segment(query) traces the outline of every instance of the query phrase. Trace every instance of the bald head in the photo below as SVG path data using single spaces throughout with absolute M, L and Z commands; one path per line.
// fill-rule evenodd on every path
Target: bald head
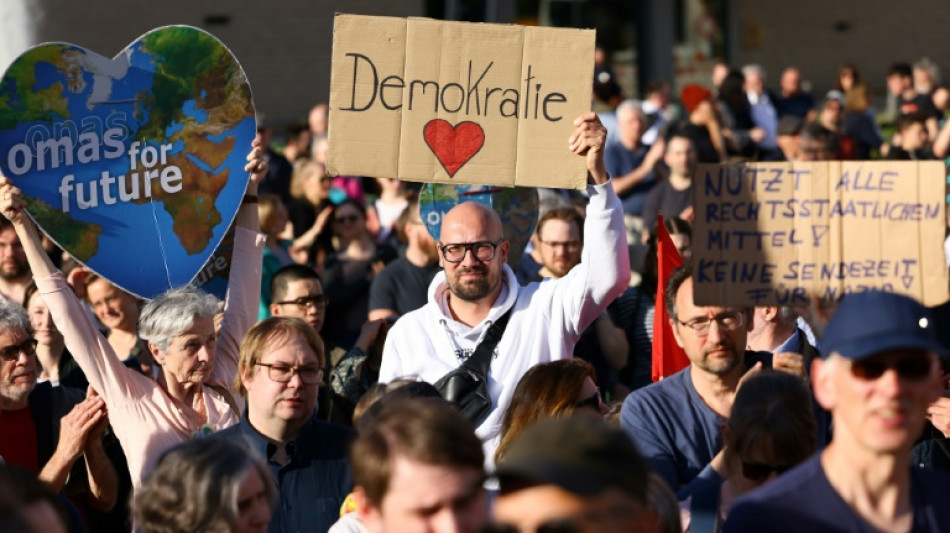
M 460 243 L 484 240 L 493 242 L 503 238 L 503 228 L 500 218 L 493 209 L 478 202 L 470 201 L 459 204 L 451 209 L 444 217 L 441 227 L 440 241 L 444 243 Z
M 444 269 L 449 288 L 453 295 L 462 301 L 473 302 L 493 303 L 500 293 L 504 266 L 508 259 L 509 243 L 504 240 L 503 229 L 499 216 L 491 208 L 476 202 L 466 202 L 456 206 L 446 214 L 442 222 L 440 239 L 441 243 L 440 263 Z M 483 318 L 478 316 L 474 323 Z

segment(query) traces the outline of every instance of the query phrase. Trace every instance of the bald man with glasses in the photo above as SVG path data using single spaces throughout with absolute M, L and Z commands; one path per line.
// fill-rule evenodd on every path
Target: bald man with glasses
M 475 202 L 462 203 L 451 210 L 442 221 L 439 243 L 439 261 L 443 269 L 429 285 L 426 306 L 402 316 L 391 329 L 385 344 L 380 372 L 381 383 L 405 376 L 416 376 L 433 384 L 465 362 L 473 353 L 495 324 L 507 323 L 491 353 L 487 376 L 487 390 L 490 401 L 490 409 L 475 422 L 489 462 L 498 444 L 501 419 L 521 376 L 536 364 L 570 357 L 580 335 L 627 286 L 630 271 L 622 208 L 604 166 L 603 153 L 606 131 L 593 112 L 574 120 L 575 129 L 569 141 L 569 150 L 586 158 L 589 202 L 584 230 L 585 247 L 580 264 L 560 279 L 520 286 L 507 264 L 510 244 L 505 240 L 501 220 L 493 210 Z

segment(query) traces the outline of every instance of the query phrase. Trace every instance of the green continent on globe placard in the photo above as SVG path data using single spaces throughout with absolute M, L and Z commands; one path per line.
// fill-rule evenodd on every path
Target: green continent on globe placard
M 28 212 L 38 221 L 40 226 L 51 230 L 51 237 L 64 249 L 69 251 L 78 260 L 85 263 L 97 253 L 99 236 L 103 228 L 97 224 L 77 221 L 68 215 L 37 198 L 24 197 L 27 205 Z
M 253 114 L 247 104 L 250 100 L 250 89 L 240 67 L 228 50 L 209 34 L 188 27 L 169 27 L 146 35 L 141 51 L 161 60 L 156 62 L 157 66 L 150 93 L 140 105 L 149 109 L 149 121 L 136 134 L 136 140 L 144 141 L 163 138 L 166 128 L 176 122 L 184 126 L 184 130 L 177 133 L 176 137 L 188 133 L 221 134 Z M 208 115 L 206 120 L 199 123 L 184 112 L 183 107 L 188 100 L 194 100 L 198 108 Z
M 65 88 L 62 82 L 58 82 L 45 89 L 37 90 L 32 89 L 37 84 L 36 73 L 36 65 L 41 62 L 52 64 L 69 80 L 76 75 L 64 58 L 74 57 L 82 52 L 69 50 L 64 51 L 64 47 L 47 46 L 33 49 L 9 66 L 0 85 L 0 130 L 12 130 L 20 123 L 39 122 L 52 122 L 55 116 L 60 119 L 69 119 L 68 102 L 63 94 Z

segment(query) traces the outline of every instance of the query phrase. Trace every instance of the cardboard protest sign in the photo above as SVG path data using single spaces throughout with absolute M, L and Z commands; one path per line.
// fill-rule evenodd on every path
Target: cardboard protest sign
M 436 241 L 440 240 L 442 219 L 454 206 L 467 201 L 475 201 L 495 210 L 502 222 L 504 238 L 509 241 L 508 264 L 514 269 L 522 256 L 538 221 L 540 201 L 537 188 L 512 188 L 472 185 L 457 185 L 437 183 L 430 183 L 423 186 L 419 196 L 420 216 L 429 233 Z
M 568 151 L 567 142 L 574 129 L 573 120 L 590 109 L 595 31 L 585 30 L 451 22 L 423 19 L 340 15 L 335 18 L 330 99 L 328 171 L 333 174 L 391 177 L 415 181 L 512 186 L 583 188 L 586 184 L 585 161 Z
M 244 170 L 245 158 L 257 131 L 250 87 L 239 63 L 220 41 L 200 29 L 184 26 L 169 26 L 147 32 L 111 60 L 72 44 L 47 43 L 27 50 L 8 68 L 0 84 L 0 169 L 26 194 L 29 214 L 50 238 L 90 269 L 131 293 L 147 299 L 191 281 L 212 255 L 238 210 L 249 176 Z
M 809 303 L 812 294 L 825 301 L 834 301 L 849 293 L 875 288 L 909 295 L 932 307 L 948 300 L 948 276 L 943 245 L 945 225 L 944 170 L 943 162 L 809 162 L 805 163 L 755 163 L 726 166 L 700 165 L 694 180 L 695 222 L 693 241 L 695 300 L 698 305 L 800 305 Z

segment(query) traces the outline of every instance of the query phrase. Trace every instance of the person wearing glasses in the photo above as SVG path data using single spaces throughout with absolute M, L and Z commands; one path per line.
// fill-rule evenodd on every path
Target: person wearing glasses
M 54 386 L 48 381 L 37 383 L 39 372 L 36 351 L 38 343 L 33 337 L 27 316 L 20 304 L 0 298 L 0 463 L 20 467 L 43 481 L 54 491 L 81 496 L 75 500 L 89 507 L 83 510 L 89 515 L 92 510 L 107 512 L 116 504 L 119 486 L 118 474 L 102 438 L 108 422 L 108 413 L 103 399 L 91 392 L 85 399 L 82 390 L 64 386 Z M 99 524 L 105 532 L 110 524 Z
M 496 463 L 502 459 L 506 450 L 511 444 L 526 428 L 543 419 L 565 416 L 584 415 L 602 418 L 607 414 L 608 410 L 594 381 L 595 373 L 591 364 L 581 358 L 571 358 L 537 365 L 530 369 L 519 382 L 504 417 L 500 441 L 495 458 Z
M 560 279 L 580 263 L 584 244 L 583 239 L 584 217 L 573 207 L 560 207 L 548 210 L 539 219 L 535 233 L 540 254 L 542 267 L 530 281 L 540 281 L 546 278 Z M 626 366 L 629 355 L 629 345 L 624 331 L 614 324 L 610 309 L 618 307 L 625 296 L 620 296 L 583 332 L 574 349 L 574 355 L 587 361 L 594 367 L 596 386 L 611 398 L 616 397 L 614 388 L 619 380 L 619 371 Z M 626 391 L 616 390 L 625 395 Z
M 736 501 L 723 528 L 724 532 L 767 531 L 773 532 L 838 531 L 946 532 L 950 514 L 947 497 L 950 492 L 950 478 L 945 472 L 917 469 L 910 462 L 913 447 L 927 420 L 927 408 L 941 393 L 941 360 L 948 352 L 937 340 L 935 322 L 924 307 L 910 297 L 877 291 L 846 295 L 829 323 L 821 343 L 828 355 L 812 364 L 811 387 L 818 402 L 833 415 L 834 432 L 829 446 L 766 486 Z
M 254 451 L 266 460 L 277 488 L 279 503 L 273 514 L 269 527 L 270 532 L 301 531 L 327 531 L 339 517 L 340 507 L 352 488 L 352 479 L 346 451 L 355 433 L 352 429 L 320 420 L 316 415 L 318 389 L 323 378 L 325 357 L 323 342 L 312 327 L 300 319 L 288 317 L 273 317 L 263 320 L 249 329 L 241 343 L 237 377 L 234 385 L 246 401 L 246 413 L 240 423 L 214 436 L 229 439 L 247 439 Z
M 251 176 L 244 201 L 235 218 L 236 230 L 228 293 L 220 334 L 215 332 L 214 318 L 218 310 L 216 298 L 191 287 L 173 289 L 152 300 L 141 311 L 138 330 L 161 369 L 158 379 L 151 379 L 123 365 L 112 346 L 92 322 L 60 271 L 55 268 L 42 246 L 38 230 L 25 211 L 25 200 L 10 180 L 0 177 L 0 212 L 12 221 L 25 251 L 40 292 L 65 340 L 66 346 L 92 386 L 105 401 L 111 421 L 127 458 L 134 490 L 139 487 L 163 451 L 195 436 L 223 429 L 239 422 L 242 410 L 229 387 L 237 370 L 238 348 L 242 334 L 257 320 L 263 235 L 258 234 L 257 185 L 267 168 L 259 141 L 255 141 L 245 169 Z
M 717 533 L 737 498 L 770 482 L 788 470 L 808 459 L 817 449 L 818 426 L 812 411 L 812 397 L 804 382 L 787 373 L 774 371 L 765 371 L 745 381 L 737 393 L 723 436 L 726 461 L 728 467 L 724 482 L 713 482 L 699 487 L 683 506 L 690 510 L 689 520 L 683 520 L 690 533 Z
M 416 376 L 432 384 L 461 365 L 473 352 L 492 324 L 507 315 L 509 320 L 495 348 L 487 378 L 490 410 L 478 423 L 477 434 L 484 442 L 486 459 L 490 462 L 499 441 L 502 419 L 519 379 L 535 364 L 571 357 L 579 336 L 626 287 L 631 275 L 621 203 L 609 182 L 602 155 L 607 132 L 593 112 L 575 119 L 575 128 L 569 140 L 569 149 L 587 160 L 589 201 L 584 229 L 585 241 L 581 263 L 560 279 L 520 286 L 507 264 L 510 245 L 504 238 L 500 218 L 492 209 L 475 202 L 460 203 L 443 217 L 439 242 L 441 272 L 431 281 L 426 305 L 401 317 L 390 331 L 385 343 L 380 371 L 380 383 L 401 377 Z
M 322 276 L 324 287 L 330 300 L 326 321 L 326 327 L 321 336 L 329 345 L 342 347 L 345 351 L 353 346 L 367 318 L 369 310 L 370 286 L 377 274 L 398 255 L 394 249 L 384 243 L 377 243 L 367 228 L 367 210 L 361 203 L 352 199 L 347 199 L 335 207 L 332 219 L 334 235 L 338 242 L 338 248 L 329 255 L 323 265 Z
M 721 482 L 726 466 L 722 444 L 722 425 L 729 416 L 736 392 L 744 375 L 752 375 L 771 365 L 772 355 L 765 352 L 746 351 L 747 335 L 752 323 L 750 309 L 696 306 L 693 302 L 693 271 L 690 263 L 674 271 L 668 281 L 666 295 L 669 318 L 677 343 L 683 348 L 691 364 L 673 375 L 633 392 L 625 399 L 621 413 L 621 426 L 630 434 L 654 470 L 682 500 L 691 495 L 697 486 L 709 480 Z M 803 378 L 805 372 L 801 366 L 783 368 Z

